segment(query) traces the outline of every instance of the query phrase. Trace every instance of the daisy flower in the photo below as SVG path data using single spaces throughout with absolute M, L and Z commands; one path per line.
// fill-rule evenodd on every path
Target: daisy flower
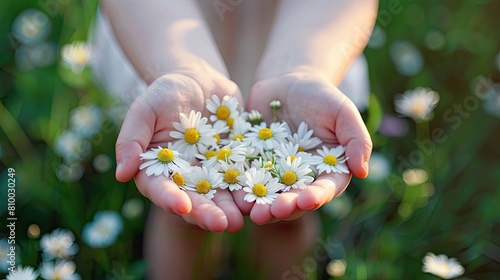
M 33 268 L 28 266 L 23 268 L 21 265 L 14 270 L 11 270 L 10 272 L 6 277 L 7 280 L 34 280 L 38 278 L 39 273 L 34 270 Z
M 90 137 L 94 135 L 101 129 L 103 121 L 103 117 L 101 111 L 97 105 L 87 105 L 85 106 L 81 106 L 76 108 L 71 111 L 69 121 L 71 125 L 73 131 L 85 137 Z
M 62 46 L 61 51 L 61 55 L 62 59 L 66 66 L 70 68 L 73 72 L 78 74 L 82 72 L 85 67 L 89 62 L 91 58 L 91 47 L 85 42 L 75 42 L 75 43 Z
M 307 175 L 312 172 L 312 171 L 307 164 L 301 164 L 301 157 L 296 158 L 292 161 L 290 157 L 286 159 L 281 159 L 279 164 L 280 174 L 280 181 L 283 186 L 285 192 L 289 191 L 291 188 L 296 189 L 302 189 L 306 188 L 306 183 L 309 183 L 313 181 L 313 177 Z
M 288 141 L 289 141 L 295 144 L 299 145 L 298 151 L 306 151 L 314 148 L 322 144 L 322 141 L 317 137 L 312 137 L 313 133 L 313 130 L 309 130 L 308 127 L 307 123 L 303 122 L 301 122 L 298 127 L 297 132 L 292 135 L 288 135 L 287 137 Z
M 172 180 L 180 189 L 185 190 L 186 190 L 186 173 L 187 175 L 190 171 L 191 173 L 191 168 L 181 168 L 175 171 L 174 171 L 170 177 Z
M 439 94 L 428 88 L 418 87 L 413 90 L 408 90 L 401 94 L 396 95 L 394 99 L 395 110 L 402 115 L 407 116 L 411 118 L 415 121 L 422 121 L 431 119 L 433 116 L 433 110 L 436 106 L 439 100 Z
M 280 108 L 281 106 L 281 102 L 278 100 L 274 100 L 272 101 L 271 101 L 269 105 L 271 106 L 269 107 L 273 110 L 276 110 Z
M 248 143 L 252 146 L 261 150 L 271 150 L 277 147 L 279 147 L 280 143 L 284 142 L 287 135 L 286 130 L 283 123 L 271 123 L 268 129 L 266 123 L 262 122 L 260 125 L 256 125 L 251 128 L 249 132 L 245 134 L 244 142 Z
M 252 124 L 256 125 L 260 124 L 263 120 L 263 116 L 259 111 L 255 110 L 251 110 L 249 114 L 248 115 L 248 119 Z
M 222 177 L 222 183 L 220 184 L 220 188 L 223 189 L 229 188 L 230 191 L 240 190 L 245 179 L 243 163 L 241 162 L 231 164 L 224 161 L 220 160 L 217 169 L 220 170 Z
M 156 176 L 162 174 L 167 177 L 169 176 L 171 172 L 175 171 L 180 168 L 189 166 L 188 162 L 181 158 L 179 152 L 173 149 L 172 144 L 168 142 L 167 148 L 163 148 L 159 145 L 158 148 L 152 148 L 151 150 L 144 153 L 140 154 L 142 160 L 147 160 L 139 166 L 140 170 L 147 168 L 145 173 L 149 176 L 153 175 Z
M 216 122 L 215 124 L 214 122 L 213 129 L 215 130 L 215 134 L 212 136 L 214 137 L 216 141 L 216 145 L 222 144 L 222 141 L 223 143 L 225 139 L 221 139 L 220 135 L 225 133 L 229 132 L 229 128 L 226 124 L 225 122 Z
M 44 279 L 51 280 L 55 279 L 68 280 L 73 280 L 80 279 L 79 274 L 75 273 L 76 267 L 75 263 L 71 261 L 59 261 L 54 264 L 53 262 L 44 262 L 40 265 L 39 270 L 41 275 L 40 276 Z
M 445 255 L 442 254 L 437 256 L 432 253 L 427 253 L 423 260 L 423 264 L 422 271 L 424 272 L 433 274 L 443 279 L 449 279 L 458 277 L 464 273 L 464 269 L 460 263 L 454 258 L 449 258 Z
M 216 155 L 203 162 L 204 166 L 213 166 L 219 161 L 225 161 L 229 163 L 239 163 L 237 162 L 243 163 L 246 158 L 246 149 L 245 145 L 240 142 L 232 142 L 228 145 L 224 146 L 217 151 Z
M 116 211 L 101 211 L 96 213 L 92 222 L 87 223 L 84 227 L 82 233 L 82 237 L 85 242 L 90 246 L 94 248 L 104 248 L 114 244 L 118 236 L 123 230 L 123 222 L 121 217 Z
M 278 158 L 287 160 L 286 159 L 290 156 L 292 162 L 295 158 L 299 157 L 301 158 L 302 164 L 309 164 L 310 161 L 311 163 L 312 158 L 312 154 L 300 151 L 299 150 L 299 145 L 297 144 L 293 144 L 292 142 L 288 142 L 286 143 L 281 143 L 279 147 L 274 150 L 274 152 Z
M 271 204 L 279 194 L 277 193 L 281 188 L 277 178 L 273 178 L 270 173 L 265 171 L 264 169 L 257 169 L 252 167 L 244 173 L 247 179 L 245 183 L 248 186 L 242 189 L 247 193 L 244 198 L 245 201 L 250 202 L 256 201 L 257 204 Z
M 248 122 L 242 118 L 239 117 L 234 120 L 232 129 L 230 131 L 229 136 L 228 138 L 233 141 L 243 141 L 244 137 L 245 134 L 249 131 L 252 126 L 251 123 Z
M 195 191 L 200 194 L 205 196 L 209 199 L 213 198 L 216 192 L 216 188 L 222 183 L 222 175 L 213 168 L 201 167 L 195 166 L 190 173 L 186 174 L 187 178 L 186 183 L 186 189 L 191 191 Z
M 200 160 L 202 165 L 208 167 L 206 168 L 213 167 L 217 162 L 217 158 L 216 160 L 218 150 L 221 150 L 216 146 L 207 147 L 203 146 L 199 146 L 198 152 L 195 156 L 196 158 Z
M 201 117 L 201 113 L 192 110 L 188 116 L 180 112 L 180 123 L 174 121 L 173 126 L 178 131 L 171 131 L 170 136 L 178 140 L 174 143 L 173 147 L 185 156 L 185 160 L 189 161 L 193 160 L 198 149 L 201 145 L 207 147 L 216 145 L 216 140 L 213 136 L 215 132 L 211 125 L 207 124 L 207 118 Z
M 345 163 L 347 160 L 344 155 L 345 151 L 345 147 L 340 145 L 331 149 L 330 149 L 324 145 L 322 149 L 318 149 L 317 151 L 319 155 L 313 156 L 313 161 L 317 168 L 319 174 L 324 172 L 329 173 L 333 172 L 349 174 L 349 169 Z
M 68 230 L 64 229 L 55 229 L 52 233 L 43 235 L 40 241 L 40 246 L 43 252 L 43 258 L 46 260 L 57 259 L 55 258 L 63 259 L 73 257 L 79 250 L 78 246 L 75 242 L 75 238 L 72 232 Z
M 211 99 L 206 100 L 206 107 L 213 115 L 210 116 L 210 121 L 215 122 L 213 123 L 221 122 L 228 125 L 230 128 L 232 125 L 232 123 L 239 113 L 238 108 L 238 101 L 236 97 L 226 96 L 223 97 L 222 102 L 217 95 L 213 95 Z

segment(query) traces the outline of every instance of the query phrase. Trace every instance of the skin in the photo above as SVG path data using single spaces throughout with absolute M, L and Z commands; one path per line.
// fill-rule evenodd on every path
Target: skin
M 243 202 L 244 193 L 219 190 L 212 201 L 196 193 L 182 191 L 170 180 L 162 176 L 146 176 L 145 170 L 139 171 L 140 153 L 171 141 L 169 134 L 173 129 L 171 123 L 178 120 L 179 113 L 187 114 L 192 110 L 201 111 L 206 117 L 205 100 L 215 94 L 221 98 L 225 95 L 236 96 L 244 104 L 240 90 L 231 78 L 216 44 L 223 45 L 212 37 L 209 26 L 194 1 L 157 0 L 142 1 L 126 0 L 119 1 L 102 0 L 101 8 L 109 19 L 118 42 L 138 73 L 150 85 L 132 104 L 125 119 L 116 143 L 117 168 L 116 179 L 122 182 L 134 179 L 139 190 L 156 205 L 150 218 L 146 243 L 147 258 L 151 260 L 150 273 L 152 279 L 162 279 L 163 274 L 176 272 L 179 279 L 191 278 L 190 270 L 177 271 L 184 264 L 188 264 L 203 243 L 207 231 L 218 232 L 236 232 L 243 227 L 243 215 L 248 215 L 255 224 L 267 226 L 253 227 L 253 237 L 258 238 L 255 262 L 256 267 L 263 267 L 271 261 L 275 263 L 269 274 L 276 280 L 300 256 L 306 252 L 317 232 L 306 228 L 317 229 L 317 223 L 303 214 L 317 209 L 344 191 L 353 175 L 362 178 L 366 177 L 372 145 L 369 135 L 355 106 L 336 86 L 341 80 L 348 65 L 364 48 L 376 16 L 377 0 L 307 2 L 296 0 L 278 1 L 267 41 L 254 74 L 254 82 L 248 94 L 246 109 L 258 109 L 268 122 L 272 115 L 268 105 L 271 100 L 280 100 L 283 105 L 277 118 L 287 121 L 293 130 L 304 120 L 327 145 L 346 145 L 347 162 L 352 174 L 323 174 L 310 186 L 304 190 L 280 194 L 272 205 L 260 205 Z M 179 248 L 169 252 L 155 248 Z M 261 241 L 264 233 L 270 242 Z M 303 246 L 289 248 L 301 241 Z M 284 242 L 272 242 L 275 236 Z M 183 234 L 201 229 L 200 233 Z M 166 264 L 162 259 L 172 260 Z M 275 256 L 271 260 L 265 256 Z

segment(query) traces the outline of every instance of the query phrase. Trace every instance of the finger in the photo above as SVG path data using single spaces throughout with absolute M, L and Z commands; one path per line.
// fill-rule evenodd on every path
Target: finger
M 364 178 L 368 175 L 368 163 L 372 149 L 372 141 L 358 110 L 352 102 L 346 98 L 338 114 L 335 125 L 336 129 L 336 134 L 340 144 L 346 147 L 346 157 L 348 157 L 347 164 L 354 176 Z
M 213 199 L 214 203 L 224 212 L 227 218 L 228 223 L 226 231 L 233 233 L 237 232 L 242 228 L 244 223 L 243 216 L 240 211 L 238 207 L 235 203 L 231 194 L 228 190 L 218 190 Z
M 347 187 L 352 177 L 351 175 L 335 173 L 328 174 L 324 173 L 317 178 L 314 182 L 300 193 L 297 202 L 298 207 L 303 210 L 315 210 L 319 208 L 330 201 L 344 191 Z
M 255 203 L 250 203 L 244 200 L 244 198 L 247 193 L 241 189 L 241 190 L 236 191 L 232 191 L 231 193 L 233 197 L 235 203 L 240 210 L 240 212 L 244 215 L 249 215 L 254 204 Z
M 160 207 L 165 211 L 170 213 L 181 214 L 189 213 L 192 209 L 192 205 L 191 200 L 188 195 L 169 179 L 163 176 L 147 176 L 144 170 L 138 173 L 135 179 L 138 190 L 146 197 L 150 199 L 154 204 Z
M 295 211 L 299 209 L 297 206 L 297 198 L 299 197 L 298 190 L 293 190 L 289 192 L 282 193 L 277 197 L 271 206 L 271 214 L 275 217 L 281 219 L 288 219 Z
M 151 107 L 144 102 L 143 102 L 140 96 L 132 105 L 129 110 L 122 125 L 115 147 L 116 153 L 117 168 L 116 169 L 116 178 L 118 181 L 125 182 L 133 178 L 139 170 L 139 167 L 141 163 L 140 156 L 147 148 L 152 138 L 154 132 L 155 116 Z
M 209 199 L 204 196 L 192 191 L 188 191 L 187 193 L 191 200 L 193 205 L 193 208 L 191 212 L 187 214 L 180 216 L 189 223 L 197 225 L 203 229 L 214 232 L 220 232 L 225 231 L 228 225 L 228 220 L 223 210 L 216 205 L 213 201 Z
M 250 215 L 251 220 L 255 223 L 259 225 L 260 225 L 272 222 L 274 218 L 270 211 L 271 206 L 267 204 L 259 204 L 255 203 L 251 210 Z

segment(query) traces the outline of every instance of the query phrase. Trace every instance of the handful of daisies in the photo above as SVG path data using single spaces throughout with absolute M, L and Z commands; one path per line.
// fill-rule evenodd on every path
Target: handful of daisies
M 253 110 L 249 113 L 238 110 L 238 100 L 234 97 L 224 96 L 221 101 L 216 95 L 206 101 L 206 107 L 211 114 L 210 121 L 199 112 L 192 111 L 187 115 L 180 113 L 180 122 L 173 122 L 176 131 L 170 131 L 170 136 L 176 140 L 163 147 L 154 148 L 140 155 L 143 162 L 140 166 L 140 170 L 145 169 L 148 176 L 165 176 L 172 179 L 184 191 L 193 191 L 212 199 L 218 188 L 234 191 L 242 189 L 247 193 L 244 198 L 248 202 L 255 202 L 259 204 L 271 204 L 279 193 L 286 192 L 292 189 L 303 189 L 313 182 L 316 175 L 325 172 L 349 173 L 346 163 L 345 148 L 341 146 L 330 148 L 325 146 L 317 150 L 318 156 L 307 152 L 323 144 L 321 140 L 313 136 L 313 132 L 304 121 L 300 124 L 296 132 L 292 133 L 286 122 L 276 122 L 276 113 L 281 105 L 279 101 L 271 101 L 270 106 L 274 113 L 274 122 L 267 125 L 258 111 Z M 197 160 L 200 162 L 200 166 L 191 165 Z

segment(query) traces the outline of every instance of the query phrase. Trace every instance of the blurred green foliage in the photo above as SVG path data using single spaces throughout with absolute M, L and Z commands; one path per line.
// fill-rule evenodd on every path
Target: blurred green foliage
M 378 181 L 354 179 L 348 191 L 320 211 L 324 226 L 323 236 L 318 239 L 317 247 L 328 254 L 328 259 L 322 259 L 313 271 L 303 262 L 302 269 L 312 278 L 326 278 L 325 265 L 329 259 L 345 259 L 346 273 L 338 279 L 436 279 L 434 275 L 422 273 L 422 259 L 427 252 L 442 253 L 458 259 L 464 267 L 466 279 L 493 279 L 500 274 L 500 150 L 497 139 L 500 128 L 498 117 L 484 109 L 488 100 L 478 97 L 478 81 L 483 81 L 487 87 L 500 82 L 499 68 L 500 34 L 499 1 L 489 0 L 438 1 L 382 0 L 379 5 L 378 28 L 382 37 L 371 38 L 379 42 L 364 50 L 369 64 L 372 94 L 369 108 L 364 115 L 374 142 L 374 150 L 387 158 L 392 168 L 387 178 Z M 77 161 L 83 175 L 75 180 L 61 178 L 60 167 L 66 163 L 55 151 L 57 137 L 68 129 L 71 112 L 75 107 L 95 104 L 104 112 L 112 110 L 117 103 L 96 86 L 88 69 L 77 75 L 62 65 L 59 52 L 62 45 L 75 41 L 85 41 L 98 1 L 29 0 L 0 2 L 0 143 L 1 169 L 0 220 L 7 220 L 7 167 L 16 169 L 17 188 L 16 192 L 17 240 L 22 264 L 37 267 L 41 260 L 39 244 L 40 236 L 60 227 L 69 229 L 75 234 L 80 250 L 74 259 L 79 274 L 85 279 L 116 278 L 123 273 L 143 278 L 145 268 L 141 247 L 148 201 L 139 194 L 132 182 L 124 184 L 115 181 L 112 166 L 103 172 L 96 169 L 94 160 L 98 154 L 106 156 L 114 163 L 114 143 L 120 126 L 108 114 L 104 114 L 104 121 L 98 133 L 90 137 L 91 153 Z M 27 8 L 39 9 L 47 15 L 52 28 L 45 41 L 55 43 L 56 60 L 48 65 L 23 71 L 16 61 L 21 43 L 12 36 L 13 20 Z M 393 96 L 418 86 L 428 87 L 440 93 L 440 101 L 430 122 L 416 123 L 409 119 L 401 119 L 409 128 L 407 134 L 398 137 L 385 135 L 379 131 L 385 117 L 394 115 Z M 122 204 L 133 198 L 141 199 L 147 207 L 137 216 L 124 219 L 124 229 L 115 244 L 105 249 L 92 248 L 82 241 L 82 229 L 100 209 L 122 212 Z M 392 55 L 394 43 L 403 40 L 413 45 L 421 56 L 422 68 L 411 75 L 401 74 Z M 402 177 L 406 169 L 423 169 L 428 177 L 412 186 Z M 34 236 L 28 234 L 28 226 L 38 224 L 41 234 Z M 1 238 L 9 235 L 2 230 Z

